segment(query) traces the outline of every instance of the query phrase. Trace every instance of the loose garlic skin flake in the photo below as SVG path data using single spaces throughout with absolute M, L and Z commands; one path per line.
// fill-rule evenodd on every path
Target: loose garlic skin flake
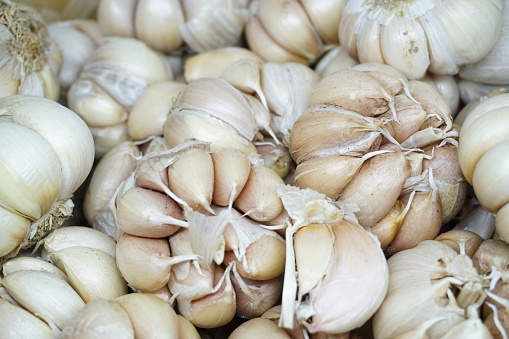
M 0 99 L 0 176 L 2 180 L 0 187 L 0 212 L 10 224 L 7 236 L 14 239 L 0 248 L 0 257 L 15 255 L 20 248 L 29 246 L 43 237 L 50 231 L 58 227 L 72 212 L 73 204 L 70 197 L 84 181 L 90 172 L 93 162 L 94 155 L 92 135 L 84 123 L 74 112 L 51 100 L 30 96 L 11 96 Z M 8 225 L 3 224 L 2 229 Z
M 409 79 L 422 79 L 427 69 L 436 74 L 451 75 L 458 73 L 460 66 L 477 62 L 483 58 L 495 44 L 502 25 L 502 0 L 467 1 L 438 1 L 416 0 L 410 1 L 352 0 L 345 5 L 343 16 L 339 26 L 339 36 L 340 44 L 349 50 L 350 55 L 362 63 L 373 62 L 385 63 L 398 69 Z

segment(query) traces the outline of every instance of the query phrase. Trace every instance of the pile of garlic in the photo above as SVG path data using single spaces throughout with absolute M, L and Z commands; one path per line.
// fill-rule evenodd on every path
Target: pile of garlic
M 113 300 L 127 293 L 127 283 L 121 275 L 116 263 L 115 255 L 115 241 L 101 232 L 88 227 L 76 226 L 67 226 L 55 230 L 40 242 L 42 249 L 41 258 L 19 256 L 4 263 L 0 283 L 0 332 L 8 337 L 31 337 L 52 338 L 52 332 L 56 335 L 76 316 L 80 316 L 84 306 L 95 299 Z
M 2 181 L 0 191 L 0 262 L 16 254 L 20 249 L 27 248 L 43 237 L 50 231 L 60 226 L 65 219 L 71 215 L 74 205 L 70 197 L 82 184 L 90 173 L 94 158 L 94 146 L 92 136 L 87 126 L 74 112 L 51 100 L 32 96 L 17 95 L 0 98 L 0 175 Z
M 452 219 L 462 206 L 465 197 L 467 185 L 460 170 L 456 152 L 458 131 L 452 122 L 449 108 L 441 96 L 429 85 L 421 81 L 409 81 L 398 71 L 390 66 L 378 64 L 360 64 L 349 69 L 333 73 L 320 80 L 314 88 L 309 101 L 309 108 L 295 121 L 290 134 L 290 152 L 297 165 L 293 184 L 303 188 L 312 188 L 343 204 L 345 209 L 353 213 L 360 224 L 378 236 L 387 254 L 413 247 L 423 240 L 432 239 L 437 235 L 442 225 Z
M 58 76 L 62 62 L 61 51 L 48 35 L 45 22 L 37 11 L 29 6 L 6 0 L 1 0 L 0 5 L 0 43 L 2 47 L 0 58 L 1 72 L 0 97 L 18 94 L 44 97 L 54 100 L 58 100 L 60 87 Z

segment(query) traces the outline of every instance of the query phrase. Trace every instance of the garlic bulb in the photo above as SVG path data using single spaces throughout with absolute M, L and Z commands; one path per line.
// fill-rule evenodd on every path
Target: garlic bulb
M 324 50 L 326 45 L 339 43 L 337 31 L 346 1 L 342 0 L 338 1 L 281 1 L 255 0 L 251 5 L 251 14 L 246 25 L 246 38 L 250 49 L 267 61 L 284 62 L 297 62 L 306 64 L 315 60 Z M 295 34 L 296 30 L 300 34 Z
M 10 96 L 0 99 L 0 145 L 0 174 L 2 181 L 0 188 L 0 214 L 5 222 L 0 227 L 2 231 L 0 256 L 5 258 L 15 255 L 20 249 L 28 247 L 45 236 L 50 231 L 58 227 L 71 213 L 74 205 L 70 199 L 75 190 L 84 182 L 92 167 L 94 156 L 92 136 L 85 123 L 72 111 L 51 100 L 32 96 Z
M 94 15 L 99 0 L 93 0 L 84 2 L 75 0 L 69 0 L 61 1 L 57 3 L 38 0 L 18 0 L 17 2 L 26 4 L 34 7 L 43 17 L 48 23 L 59 21 L 85 18 L 89 18 Z
M 68 89 L 77 79 L 81 70 L 87 59 L 91 54 L 99 45 L 103 35 L 98 25 L 97 21 L 89 19 L 75 19 L 77 20 L 61 21 L 54 22 L 48 25 L 48 35 L 56 44 L 62 52 L 62 66 L 58 74 L 59 83 L 62 96 L 65 97 Z
M 509 117 L 507 113 L 507 106 L 509 102 L 509 94 L 501 94 L 483 101 L 473 108 L 465 119 L 462 126 L 458 151 L 460 164 L 466 179 L 473 187 L 477 198 L 482 206 L 490 212 L 496 214 L 496 230 L 503 239 L 509 239 L 509 203 L 506 187 L 508 181 L 505 177 L 507 166 L 505 162 L 505 153 L 509 144 L 506 130 Z
M 360 225 L 376 234 L 387 254 L 417 245 L 420 241 L 435 238 L 441 227 L 457 214 L 465 198 L 467 184 L 463 178 L 456 155 L 458 130 L 453 124 L 449 107 L 439 93 L 423 81 L 408 81 L 403 74 L 390 66 L 379 64 L 360 64 L 349 69 L 337 71 L 321 79 L 314 87 L 309 100 L 308 109 L 297 118 L 291 129 L 289 140 L 290 154 L 297 164 L 293 183 L 301 188 L 309 188 L 325 194 L 349 210 Z M 423 218 L 429 221 L 425 227 L 419 227 Z
M 200 52 L 238 44 L 244 28 L 244 20 L 247 4 L 246 0 L 227 1 L 221 0 L 193 1 L 165 0 L 131 0 L 126 3 L 116 0 L 101 0 L 98 7 L 97 14 L 99 24 L 107 36 L 119 36 L 135 38 L 141 40 L 154 49 L 163 52 L 173 52 L 185 44 L 196 52 Z
M 57 100 L 59 96 L 59 86 L 58 75 L 62 62 L 62 55 L 58 47 L 50 38 L 44 21 L 38 12 L 29 6 L 2 0 L 0 4 L 0 28 L 2 32 L 2 54 L 0 58 L 2 81 L 0 88 L 0 97 L 17 94 L 37 96 Z
M 102 157 L 106 151 L 128 139 L 126 122 L 130 111 L 140 96 L 148 86 L 154 83 L 171 80 L 173 76 L 169 66 L 161 54 L 154 51 L 142 42 L 131 38 L 110 37 L 102 39 L 100 46 L 95 49 L 84 64 L 78 79 L 71 86 L 68 91 L 67 96 L 69 107 L 77 113 L 87 124 L 91 129 L 95 138 L 97 159 Z M 112 139 L 104 149 L 100 149 L 102 139 Z M 109 129 L 116 131 L 113 138 L 111 133 L 108 133 Z
M 422 78 L 427 70 L 436 74 L 453 75 L 459 72 L 460 66 L 477 62 L 483 58 L 494 46 L 502 25 L 502 12 L 503 2 L 496 0 L 484 0 L 473 3 L 467 0 L 455 1 L 374 1 L 352 0 L 347 3 L 339 27 L 339 36 L 340 44 L 349 50 L 350 55 L 362 63 L 373 62 L 384 63 L 398 69 L 410 80 Z

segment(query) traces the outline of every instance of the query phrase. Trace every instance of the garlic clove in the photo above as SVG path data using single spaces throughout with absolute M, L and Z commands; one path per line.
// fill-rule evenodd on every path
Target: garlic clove
M 259 17 L 256 15 L 251 15 L 248 20 L 245 27 L 245 34 L 247 42 L 251 50 L 253 51 L 263 59 L 268 61 L 279 62 L 295 62 L 307 65 L 308 59 L 299 53 L 295 53 L 280 45 L 274 39 L 264 27 L 260 21 Z
M 440 75 L 435 74 L 431 73 L 427 73 L 424 78 L 420 79 L 420 80 L 430 84 L 433 88 L 437 90 L 447 104 L 451 111 L 451 116 L 455 117 L 459 110 L 460 106 L 460 93 L 458 84 L 454 76 Z M 459 124 L 458 121 L 454 120 L 456 124 Z
M 341 70 L 351 68 L 359 63 L 354 59 L 348 55 L 348 51 L 341 45 L 337 45 L 327 52 L 324 56 L 320 58 L 314 69 L 322 78 L 335 72 Z
M 21 307 L 14 305 L 5 300 L 0 297 L 0 332 L 4 338 L 23 338 L 44 339 L 48 339 L 52 338 L 52 330 L 47 324 Z
M 168 0 L 164 1 L 156 0 L 137 0 L 134 18 L 134 26 L 137 39 L 141 40 L 154 49 L 163 52 L 170 52 L 180 47 L 183 43 L 181 35 L 177 28 L 184 23 L 185 19 L 181 3 L 177 0 Z
M 102 338 L 109 339 L 118 338 L 135 339 L 134 332 L 129 316 L 122 306 L 114 301 L 99 299 L 95 299 L 86 304 L 82 311 L 67 321 L 62 331 L 62 339 L 81 338 Z
M 509 239 L 509 204 L 505 204 L 497 213 L 495 221 L 496 223 L 496 229 L 497 231 L 503 239 Z
M 0 239 L 0 258 L 8 254 L 17 248 L 23 241 L 28 233 L 30 229 L 30 221 L 24 217 L 10 211 L 0 206 L 0 220 L 3 220 L 0 224 L 0 233 L 2 236 Z
M 420 103 L 417 103 L 405 94 L 407 93 L 394 96 L 394 104 L 398 121 L 393 120 L 389 122 L 393 130 L 391 134 L 395 140 L 401 143 L 420 130 L 427 116 L 427 112 L 422 108 Z
M 250 95 L 256 93 L 265 107 L 267 106 L 264 94 L 261 89 L 260 84 L 260 79 L 261 63 L 251 59 L 243 59 L 234 62 L 227 67 L 219 77 L 223 79 L 242 92 Z
M 128 314 L 131 321 L 134 332 L 135 338 L 169 338 L 179 338 L 179 327 L 177 315 L 175 311 L 170 304 L 152 295 L 140 293 L 131 293 L 120 297 L 115 300 Z
M 200 78 L 215 77 L 220 77 L 223 72 L 232 64 L 241 60 L 251 60 L 261 64 L 263 61 L 260 57 L 248 49 L 239 47 L 225 47 L 193 55 L 185 62 L 185 66 L 184 76 L 187 83 L 189 83 Z
M 454 229 L 443 233 L 439 234 L 434 240 L 442 242 L 446 244 L 455 250 L 459 254 L 463 250 L 466 255 L 473 257 L 475 253 L 481 244 L 485 240 L 475 233 L 465 230 Z
M 138 0 L 129 0 L 124 2 L 115 0 L 106 0 L 104 1 L 100 1 L 97 10 L 97 19 L 100 27 L 106 36 L 117 36 L 134 37 L 134 11 Z
M 50 254 L 71 247 L 77 246 L 100 250 L 114 258 L 115 256 L 115 249 L 116 245 L 115 241 L 102 232 L 88 227 L 80 226 L 65 226 L 57 229 L 53 231 L 44 239 L 40 242 L 44 247 L 45 253 Z
M 338 44 L 338 29 L 340 21 L 342 17 L 343 11 L 346 1 L 342 0 L 333 2 L 326 1 L 313 1 L 305 0 L 302 4 L 307 15 L 308 15 L 313 26 L 316 30 L 321 38 L 328 44 Z
M 152 238 L 161 238 L 169 236 L 175 232 L 182 226 L 188 226 L 184 220 L 182 210 L 174 200 L 166 195 L 139 187 L 133 187 L 124 193 L 117 202 L 117 222 L 120 229 L 125 232 L 136 236 Z
M 100 298 L 110 300 L 127 293 L 127 283 L 121 275 L 116 263 L 115 258 L 100 250 L 86 247 L 74 246 L 49 254 L 48 259 L 50 260 L 68 276 L 71 285 L 86 303 L 90 302 L 93 298 Z
M 364 20 L 359 28 L 359 33 L 357 37 L 356 44 L 357 56 L 359 60 L 362 60 L 362 63 L 376 63 L 385 64 L 384 53 L 382 52 L 381 41 L 381 34 L 382 28 L 377 20 Z
M 182 316 L 178 314 L 177 314 L 179 329 L 179 338 L 184 339 L 200 339 L 200 336 L 197 330 L 187 319 Z
M 214 167 L 214 187 L 212 201 L 215 204 L 221 206 L 231 206 L 233 202 L 238 196 L 244 187 L 249 177 L 251 166 L 247 156 L 243 153 L 237 150 L 231 149 L 225 149 L 211 154 Z
M 296 266 L 299 273 L 298 286 L 298 298 L 301 299 L 306 294 L 316 287 L 326 273 L 329 263 L 329 259 L 333 252 L 333 244 L 332 233 L 326 225 L 320 224 L 312 224 L 303 227 L 298 230 L 294 237 L 294 242 Z
M 39 271 L 19 271 L 10 274 L 2 279 L 2 283 L 10 295 L 23 307 L 33 313 L 43 314 L 45 318 L 52 322 L 61 330 L 65 323 L 80 312 L 85 303 L 69 284 L 60 278 L 50 273 Z
M 202 149 L 196 148 L 192 148 L 179 153 L 176 160 L 172 164 L 168 166 L 168 172 L 169 186 L 170 190 L 187 203 L 194 210 L 204 213 L 208 212 L 214 214 L 210 207 L 214 186 L 214 167 L 212 159 L 209 153 Z
M 235 201 L 233 205 L 253 219 L 259 221 L 267 221 L 273 219 L 283 211 L 283 205 L 276 191 L 277 187 L 284 184 L 282 178 L 269 168 L 262 165 L 252 165 L 248 180 L 241 192 Z
M 49 262 L 38 258 L 28 257 L 16 257 L 11 259 L 4 263 L 2 270 L 3 275 L 6 276 L 12 273 L 19 271 L 31 270 L 34 271 L 41 271 L 49 273 L 54 275 L 69 283 L 67 275 L 56 266 Z
M 163 127 L 169 113 L 180 91 L 184 88 L 184 84 L 172 81 L 166 81 L 153 84 L 147 87 L 145 91 L 140 96 L 132 108 L 127 119 L 127 131 L 131 140 L 143 140 L 151 136 L 163 135 Z
M 406 207 L 400 197 L 388 213 L 381 219 L 370 228 L 371 233 L 375 235 L 379 239 L 381 248 L 386 248 L 394 239 L 399 231 L 410 206 L 411 199 L 407 200 Z
M 243 323 L 236 328 L 230 335 L 227 339 L 248 339 L 261 338 L 268 337 L 276 339 L 290 339 L 291 337 L 287 334 L 285 330 L 277 326 L 275 323 L 268 319 L 262 318 L 253 318 Z
M 439 127 L 445 123 L 445 130 L 450 130 L 452 127 L 451 110 L 448 105 L 437 90 L 436 90 L 430 85 L 422 81 L 410 81 L 409 84 L 411 92 L 413 98 L 418 101 L 421 107 L 427 112 L 428 116 L 425 124 L 420 128 L 423 129 L 429 126 Z
M 293 162 L 287 147 L 277 142 L 272 138 L 268 137 L 264 137 L 262 141 L 254 143 L 260 157 L 264 161 L 264 166 L 268 167 L 277 173 L 280 177 L 284 179 L 288 174 L 293 166 Z

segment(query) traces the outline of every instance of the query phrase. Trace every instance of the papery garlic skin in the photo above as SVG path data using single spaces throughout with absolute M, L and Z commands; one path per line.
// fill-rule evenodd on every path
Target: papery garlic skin
M 2 83 L 0 87 L 0 97 L 18 94 L 31 95 L 57 100 L 59 96 L 59 87 L 58 74 L 62 61 L 61 51 L 49 37 L 46 29 L 46 25 L 39 13 L 29 6 L 8 1 L 1 1 L 0 6 L 0 28 L 2 32 L 1 43 L 3 47 L 0 58 Z
M 458 73 L 460 66 L 476 62 L 483 58 L 495 44 L 502 25 L 502 2 L 489 0 L 473 3 L 469 1 L 369 1 L 355 0 L 347 3 L 344 9 L 343 19 L 339 26 L 340 44 L 349 50 L 351 56 L 359 59 L 361 63 L 370 62 L 383 62 L 400 70 L 410 79 L 420 79 L 428 69 L 435 74 L 452 75 Z M 366 39 L 374 43 L 363 43 Z M 456 25 L 450 25 L 451 19 Z
M 10 212 L 27 219 L 31 224 L 30 231 L 18 239 L 15 246 L 11 246 L 12 256 L 22 247 L 26 247 L 41 239 L 51 230 L 58 227 L 70 214 L 74 205 L 70 199 L 75 190 L 84 182 L 92 167 L 93 161 L 93 140 L 90 132 L 84 123 L 75 113 L 52 100 L 30 96 L 10 96 L 0 99 L 0 124 L 2 143 L 0 150 L 1 165 L 0 170 L 3 181 L 0 190 L 0 206 Z M 12 227 L 20 227 L 21 218 L 10 216 L 11 221 L 18 220 Z M 9 255 L 9 251 L 2 250 L 1 256 Z

